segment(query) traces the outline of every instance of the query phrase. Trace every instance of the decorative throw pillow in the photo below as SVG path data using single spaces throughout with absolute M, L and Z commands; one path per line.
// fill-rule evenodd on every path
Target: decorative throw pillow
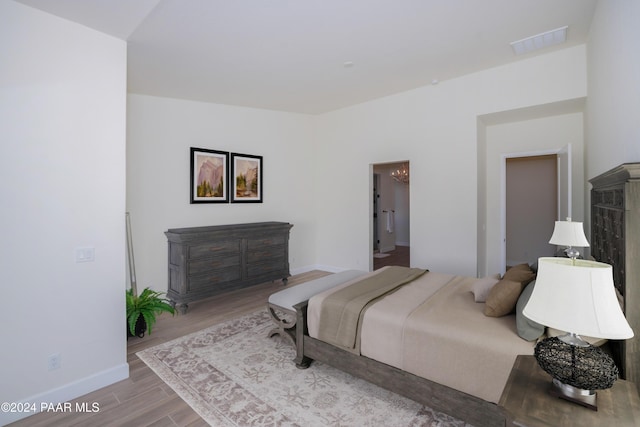
M 491 290 L 498 281 L 499 283 L 500 277 L 499 273 L 494 275 L 485 277 L 474 282 L 472 286 L 471 291 L 473 293 L 475 302 L 477 303 L 481 302 L 485 302 Z
M 524 316 L 522 312 L 528 301 L 533 291 L 535 285 L 535 281 L 533 281 L 526 286 L 518 299 L 516 306 L 516 320 L 517 332 L 519 336 L 527 341 L 534 341 L 543 335 L 545 331 L 545 326 L 531 320 Z
M 532 270 L 528 264 L 524 263 L 525 264 L 520 264 L 510 268 L 507 270 L 503 278 L 505 280 L 510 280 L 520 282 L 525 286 L 535 278 L 535 274 Z
M 509 314 L 514 311 L 518 299 L 524 287 L 522 283 L 518 281 L 509 280 L 502 278 L 491 290 L 485 304 L 484 314 L 489 317 L 500 317 Z

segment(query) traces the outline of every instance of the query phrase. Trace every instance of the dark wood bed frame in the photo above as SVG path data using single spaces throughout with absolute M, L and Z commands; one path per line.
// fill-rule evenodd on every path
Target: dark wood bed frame
M 622 378 L 633 382 L 640 392 L 640 163 L 627 163 L 612 169 L 590 180 L 591 186 L 591 256 L 597 260 L 613 266 L 614 285 L 624 298 L 624 310 L 627 320 L 636 335 L 632 339 L 609 342 Z
M 640 264 L 640 163 L 622 165 L 589 181 L 593 186 L 591 193 L 591 254 L 597 260 L 613 265 L 615 285 L 625 298 L 625 315 L 637 336 L 629 340 L 613 343 L 614 355 L 623 378 L 635 382 L 636 386 L 640 385 Z M 307 301 L 294 306 L 296 310 L 296 367 L 307 368 L 313 360 L 327 364 L 439 411 L 444 412 L 478 427 L 491 426 L 505 426 L 505 413 L 498 405 L 365 357 L 354 354 L 308 336 L 307 321 Z
M 297 355 L 295 360 L 296 366 L 303 369 L 308 367 L 313 360 L 329 365 L 429 407 L 435 410 L 443 412 L 465 421 L 477 427 L 505 426 L 505 416 L 502 411 L 497 405 L 476 397 L 385 364 L 366 357 L 357 355 L 308 336 L 307 321 L 307 311 L 308 301 L 294 305 L 296 312 L 296 339 Z

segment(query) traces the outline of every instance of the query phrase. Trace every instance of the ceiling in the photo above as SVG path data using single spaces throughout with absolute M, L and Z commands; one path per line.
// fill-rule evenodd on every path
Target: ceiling
M 480 70 L 528 58 L 534 55 L 585 43 L 597 0 L 267 0 L 16 0 L 22 3 L 128 41 L 128 92 L 301 113 L 318 114 L 439 82 Z M 508 43 L 569 25 L 566 43 L 516 57 Z

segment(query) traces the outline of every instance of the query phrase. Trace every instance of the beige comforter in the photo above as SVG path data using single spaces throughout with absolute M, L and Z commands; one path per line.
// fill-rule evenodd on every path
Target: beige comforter
M 470 291 L 475 278 L 428 272 L 368 307 L 362 318 L 360 354 L 494 403 L 498 402 L 516 356 L 520 354 L 533 354 L 534 343 L 525 341 L 517 335 L 514 315 L 497 318 L 483 316 L 484 303 L 475 303 Z M 320 315 L 322 302 L 337 289 L 333 288 L 311 298 L 309 302 L 308 315 L 309 335 L 318 339 L 319 324 L 322 320 Z M 349 286 L 352 282 L 338 287 Z
M 405 284 L 424 274 L 426 270 L 421 269 L 390 266 L 382 269 L 376 274 L 370 275 L 346 287 L 342 287 L 327 295 L 320 306 L 320 316 L 323 320 L 319 325 L 317 335 L 319 339 L 346 349 L 359 351 L 359 333 L 363 314 L 366 312 L 366 308 L 373 304 L 379 299 L 395 291 Z

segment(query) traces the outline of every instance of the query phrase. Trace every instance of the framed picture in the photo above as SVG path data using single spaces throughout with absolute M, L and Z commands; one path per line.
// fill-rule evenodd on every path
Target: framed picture
M 246 202 L 261 203 L 263 199 L 263 181 L 262 172 L 263 160 L 262 156 L 256 156 L 243 154 L 231 153 L 232 173 L 231 183 L 232 188 L 231 203 L 242 202 Z
M 190 150 L 191 155 L 190 166 L 190 188 L 191 194 L 190 199 L 190 203 L 228 203 L 229 199 L 229 153 L 220 151 L 192 147 Z

